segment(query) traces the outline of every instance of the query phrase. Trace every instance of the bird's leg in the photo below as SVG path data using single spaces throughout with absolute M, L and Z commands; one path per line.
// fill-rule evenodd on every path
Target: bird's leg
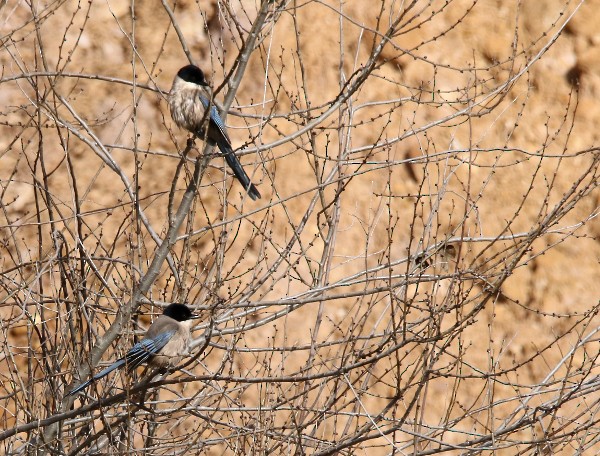
M 185 150 L 184 151 L 184 157 L 188 154 L 186 153 L 194 147 L 195 139 L 195 135 L 187 139 L 187 146 Z

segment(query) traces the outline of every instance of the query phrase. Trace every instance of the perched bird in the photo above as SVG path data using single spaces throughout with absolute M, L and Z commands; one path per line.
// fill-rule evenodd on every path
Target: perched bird
M 173 367 L 185 356 L 189 355 L 190 331 L 193 316 L 191 311 L 185 304 L 173 303 L 166 307 L 162 315 L 157 318 L 148 329 L 143 339 L 134 345 L 123 358 L 118 360 L 88 380 L 70 391 L 67 395 L 73 395 L 83 390 L 93 382 L 102 378 L 114 370 L 126 366 L 130 372 L 145 362 L 157 367 Z
M 253 201 L 262 197 L 242 167 L 232 148 L 224 123 L 215 106 L 211 104 L 211 90 L 206 81 L 202 70 L 194 65 L 187 65 L 180 69 L 174 79 L 168 98 L 172 118 L 178 126 L 184 128 L 204 140 L 208 140 L 210 144 L 216 144 L 224 156 L 227 163 L 236 177 L 247 191 Z M 208 120 L 204 117 L 207 109 L 210 109 Z M 208 124 L 208 131 L 203 130 Z

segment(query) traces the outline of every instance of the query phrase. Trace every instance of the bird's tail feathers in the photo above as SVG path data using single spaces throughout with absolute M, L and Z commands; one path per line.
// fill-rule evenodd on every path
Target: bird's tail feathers
M 254 184 L 252 184 L 250 178 L 244 170 L 239 160 L 230 145 L 226 140 L 221 140 L 216 143 L 223 154 L 228 165 L 232 170 L 235 176 L 246 190 L 247 190 L 249 195 L 252 200 L 256 200 L 261 198 L 261 195 Z
M 107 375 L 114 370 L 123 366 L 126 362 L 125 358 L 121 358 L 100 372 L 96 374 L 91 378 L 77 387 L 68 392 L 67 396 L 73 395 L 83 390 L 88 387 L 92 383 L 100 379 Z

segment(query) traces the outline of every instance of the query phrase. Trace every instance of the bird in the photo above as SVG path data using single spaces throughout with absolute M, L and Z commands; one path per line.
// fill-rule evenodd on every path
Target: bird
M 185 129 L 213 145 L 217 145 L 235 176 L 246 190 L 252 200 L 260 199 L 261 195 L 244 170 L 233 150 L 225 125 L 212 101 L 212 94 L 211 89 L 206 81 L 203 71 L 195 65 L 186 65 L 180 69 L 174 78 L 172 86 L 168 96 L 168 101 L 172 119 L 180 127 Z M 208 108 L 209 110 L 208 120 L 204 118 Z M 208 124 L 208 132 L 203 128 Z
M 163 314 L 156 319 L 148 329 L 143 339 L 137 343 L 128 351 L 126 355 L 95 375 L 90 379 L 68 392 L 67 396 L 74 395 L 88 387 L 91 383 L 104 377 L 114 370 L 126 366 L 130 372 L 145 362 L 159 368 L 173 367 L 180 362 L 183 357 L 189 355 L 189 346 L 191 337 L 190 330 L 194 316 L 188 305 L 177 303 L 172 303 L 164 309 Z

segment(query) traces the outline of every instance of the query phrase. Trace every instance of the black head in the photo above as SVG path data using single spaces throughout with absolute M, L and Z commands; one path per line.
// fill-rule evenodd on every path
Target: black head
M 188 65 L 183 67 L 178 71 L 177 76 L 183 80 L 192 83 L 203 86 L 208 86 L 204 74 L 201 69 L 194 65 Z
M 184 304 L 177 303 L 173 303 L 166 307 L 163 312 L 163 315 L 170 317 L 179 322 L 187 321 L 193 318 L 192 312 L 190 308 Z

